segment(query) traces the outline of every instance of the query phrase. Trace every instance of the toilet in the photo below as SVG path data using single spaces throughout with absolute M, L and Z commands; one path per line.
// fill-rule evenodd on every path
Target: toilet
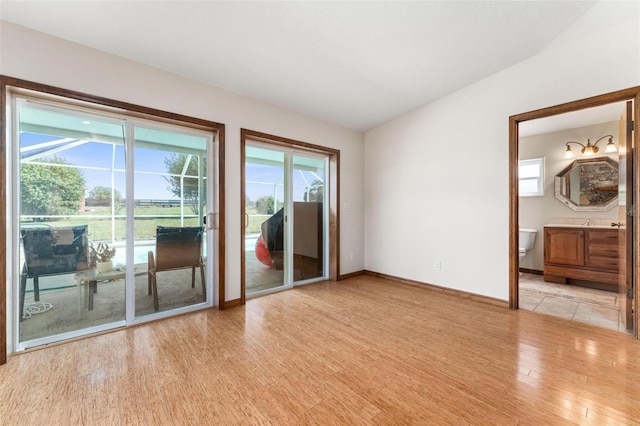
M 527 251 L 532 249 L 535 241 L 537 230 L 535 229 L 523 228 L 519 228 L 519 261 L 521 262 L 526 255 Z

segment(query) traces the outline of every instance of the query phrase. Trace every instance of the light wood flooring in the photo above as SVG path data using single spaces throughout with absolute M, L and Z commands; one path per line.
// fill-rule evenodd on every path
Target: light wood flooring
M 0 423 L 9 425 L 76 424 L 98 425 L 259 424 L 287 425 L 468 424 L 488 425 L 633 424 L 640 422 L 640 342 L 623 333 L 522 310 L 516 311 L 365 275 L 338 282 L 314 284 L 249 300 L 246 305 L 225 311 L 209 310 L 10 357 L 8 364 L 0 367 Z

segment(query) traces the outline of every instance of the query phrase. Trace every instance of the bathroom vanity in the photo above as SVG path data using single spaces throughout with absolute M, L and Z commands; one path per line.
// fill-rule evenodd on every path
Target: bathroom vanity
M 545 225 L 544 230 L 544 280 L 557 283 L 566 283 L 568 279 L 572 279 L 593 282 L 600 288 L 613 291 L 618 291 L 620 276 L 619 244 L 618 240 L 619 228 L 569 225 Z

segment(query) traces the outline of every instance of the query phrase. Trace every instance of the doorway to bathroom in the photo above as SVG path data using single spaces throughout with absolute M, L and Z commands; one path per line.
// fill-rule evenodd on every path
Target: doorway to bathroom
M 638 87 L 517 115 L 510 118 L 511 215 L 510 228 L 510 308 L 521 308 L 637 335 L 637 290 L 635 274 L 637 259 L 633 256 L 638 218 L 634 215 L 633 200 L 637 198 L 635 146 L 638 138 L 633 123 L 637 121 Z M 540 165 L 538 173 L 530 166 L 537 161 Z

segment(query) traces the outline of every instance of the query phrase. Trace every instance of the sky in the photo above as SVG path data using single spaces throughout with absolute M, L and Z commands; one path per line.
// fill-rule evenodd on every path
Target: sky
M 44 162 L 53 156 L 64 158 L 70 164 L 82 166 L 81 172 L 85 178 L 85 196 L 88 197 L 91 190 L 98 186 L 111 187 L 111 171 L 112 161 L 116 170 L 113 176 L 113 186 L 126 199 L 125 168 L 125 159 L 124 146 L 89 141 L 83 144 L 65 149 L 58 149 L 66 145 L 55 145 L 45 149 L 57 151 L 34 160 Z M 173 154 L 167 151 L 137 147 L 134 154 L 134 165 L 136 172 L 134 176 L 134 199 L 178 199 L 170 190 L 170 186 L 165 177 L 157 174 L 168 172 L 164 161 Z M 246 193 L 250 200 L 254 201 L 263 196 L 276 196 L 281 202 L 283 198 L 283 168 L 271 165 L 246 163 Z M 294 200 L 303 200 L 306 184 L 314 181 L 316 177 L 309 172 L 297 170 L 293 174 Z M 21 149 L 60 139 L 60 137 L 35 134 L 22 132 L 20 136 Z M 21 153 L 21 159 L 40 152 L 45 148 Z
M 94 142 L 87 143 L 51 154 L 35 161 L 44 161 L 52 156 L 64 158 L 68 163 L 84 167 L 81 170 L 86 182 L 85 188 L 87 197 L 93 188 L 100 186 L 111 187 L 111 166 L 113 160 L 116 171 L 114 175 L 114 186 L 124 198 L 126 194 L 125 173 L 125 155 L 123 146 L 115 146 L 115 157 L 113 150 L 114 145 Z M 135 185 L 134 190 L 136 199 L 173 199 L 177 198 L 169 189 L 169 184 L 163 176 L 139 173 L 135 177 Z M 164 151 L 140 148 L 136 148 L 135 169 L 146 172 L 163 173 L 167 171 L 164 160 L 172 154 Z M 44 142 L 60 139 L 56 137 L 21 133 L 21 148 Z M 34 152 L 28 152 L 21 156 L 29 155 Z

